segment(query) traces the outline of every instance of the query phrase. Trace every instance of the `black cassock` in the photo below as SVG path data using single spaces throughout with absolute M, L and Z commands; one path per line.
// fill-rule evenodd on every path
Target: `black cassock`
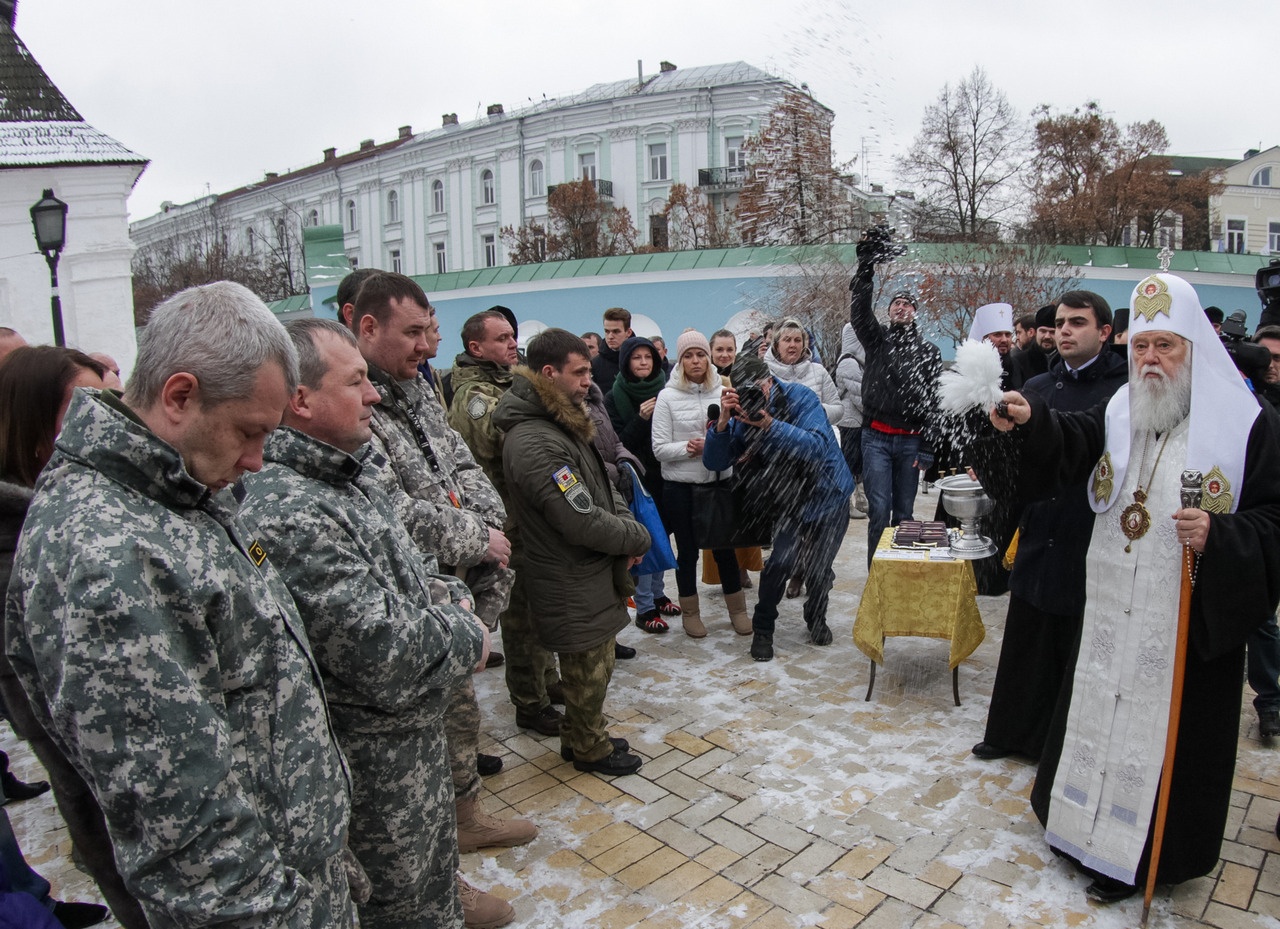
M 1200 558 L 1191 607 L 1189 637 L 1180 726 L 1172 775 L 1169 811 L 1157 880 L 1173 884 L 1209 873 L 1218 863 L 1234 774 L 1243 683 L 1245 641 L 1275 612 L 1280 595 L 1280 417 L 1264 406 L 1252 429 L 1247 444 L 1243 484 L 1236 513 L 1212 516 L 1206 547 Z M 1040 400 L 1028 397 L 1034 409 L 1024 445 L 1024 479 L 1051 493 L 1055 485 L 1085 480 L 1102 454 L 1105 434 L 1104 405 L 1083 413 L 1051 414 Z M 1070 673 L 1051 725 L 1031 797 L 1032 806 L 1042 824 L 1047 823 L 1050 796 L 1064 740 L 1072 683 Z M 1140 886 L 1146 879 L 1152 842 L 1150 834 L 1135 878 Z M 1119 518 L 1114 507 L 1100 518 Z

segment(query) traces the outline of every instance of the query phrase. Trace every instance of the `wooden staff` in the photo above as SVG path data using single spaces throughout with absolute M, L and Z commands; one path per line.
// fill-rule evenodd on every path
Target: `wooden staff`
M 1155 886 L 1167 819 L 1168 809 L 1185 677 L 1185 666 L 1193 585 L 1194 552 L 1189 545 L 1184 543 L 1181 550 L 1182 560 L 1181 583 L 1170 707 L 1165 751 L 1156 807 L 1152 847 L 1144 893 L 1141 926 L 1146 927 Z M 1183 509 L 1199 506 L 1203 477 L 1199 471 L 1184 471 L 1182 475 L 1181 502 Z

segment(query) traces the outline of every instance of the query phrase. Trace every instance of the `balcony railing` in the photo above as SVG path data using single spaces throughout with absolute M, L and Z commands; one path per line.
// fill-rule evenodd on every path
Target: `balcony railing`
M 599 197 L 603 199 L 612 199 L 613 195 L 613 186 L 611 181 L 602 179 L 597 179 L 592 182 Z M 549 198 L 558 185 L 549 185 L 546 191 Z
M 698 169 L 698 187 L 735 188 L 742 187 L 746 172 L 744 167 L 718 167 L 714 168 Z

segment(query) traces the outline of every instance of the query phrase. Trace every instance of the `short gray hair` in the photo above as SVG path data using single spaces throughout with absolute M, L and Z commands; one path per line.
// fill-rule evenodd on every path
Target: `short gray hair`
M 227 281 L 193 287 L 174 295 L 156 307 L 139 337 L 137 361 L 124 393 L 133 407 L 146 410 L 159 400 L 163 386 L 173 375 L 184 372 L 193 375 L 199 383 L 201 405 L 206 407 L 251 396 L 259 370 L 272 361 L 280 366 L 290 394 L 296 389 L 298 378 L 298 355 L 282 324 L 258 297 L 241 285 Z
M 353 333 L 336 321 L 323 318 L 307 318 L 293 321 L 287 324 L 285 328 L 298 353 L 299 383 L 311 389 L 318 389 L 327 371 L 327 366 L 321 356 L 315 337 L 320 333 L 327 333 L 357 348 L 358 343 Z

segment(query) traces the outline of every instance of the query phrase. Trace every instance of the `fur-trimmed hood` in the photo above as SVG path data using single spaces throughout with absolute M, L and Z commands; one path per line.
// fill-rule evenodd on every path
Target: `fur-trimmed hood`
M 552 421 L 577 441 L 590 445 L 594 441 L 595 427 L 583 403 L 575 403 L 559 389 L 552 380 L 524 365 L 515 368 L 512 386 L 495 409 L 493 415 L 494 424 L 505 433 L 519 421 L 530 419 L 547 419 Z

